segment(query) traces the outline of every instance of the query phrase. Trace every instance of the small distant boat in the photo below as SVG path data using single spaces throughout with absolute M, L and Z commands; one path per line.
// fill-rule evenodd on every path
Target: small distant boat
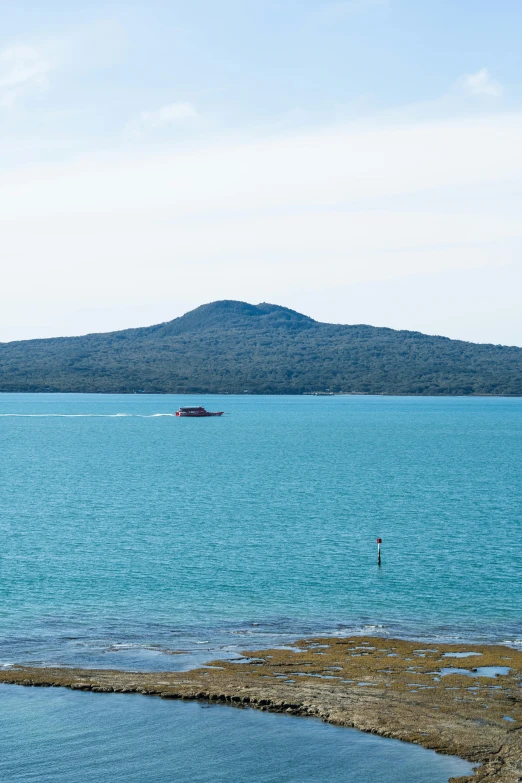
M 180 407 L 175 415 L 178 417 L 201 417 L 220 416 L 224 415 L 224 412 L 210 412 L 206 410 L 202 405 L 197 407 Z

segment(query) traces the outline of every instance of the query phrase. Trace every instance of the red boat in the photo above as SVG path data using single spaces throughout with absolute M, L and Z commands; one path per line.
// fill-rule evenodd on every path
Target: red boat
M 208 412 L 202 405 L 197 407 L 180 407 L 175 415 L 179 417 L 199 417 L 220 416 L 224 415 L 224 412 Z

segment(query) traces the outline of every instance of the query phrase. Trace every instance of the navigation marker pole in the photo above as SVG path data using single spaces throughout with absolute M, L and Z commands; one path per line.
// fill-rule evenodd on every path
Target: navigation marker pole
M 377 563 L 378 561 L 378 566 L 381 566 L 381 547 L 382 541 L 381 537 L 376 539 L 377 543 L 377 550 L 378 558 Z

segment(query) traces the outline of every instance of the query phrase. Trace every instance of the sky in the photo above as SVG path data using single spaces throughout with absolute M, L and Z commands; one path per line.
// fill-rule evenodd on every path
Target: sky
M 168 321 L 205 302 L 228 299 L 281 304 L 326 322 L 371 324 L 471 340 L 522 346 L 522 48 L 522 3 L 518 0 L 292 0 L 128 0 L 121 2 L 42 0 L 3 0 L 0 40 L 0 341 L 107 331 Z

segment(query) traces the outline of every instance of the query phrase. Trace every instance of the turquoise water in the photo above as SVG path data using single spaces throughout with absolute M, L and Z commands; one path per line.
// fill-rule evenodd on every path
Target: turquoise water
M 319 721 L 216 706 L 208 708 L 195 703 L 185 704 L 138 696 L 101 695 L 54 689 L 26 689 L 15 686 L 0 686 L 0 779 L 12 783 L 99 783 L 105 781 L 132 783 L 272 783 L 361 783 L 446 783 L 449 777 L 470 774 L 472 766 L 456 758 L 440 756 L 418 747 L 323 724 Z
M 0 663 L 32 662 L 149 669 L 180 669 L 206 659 L 312 634 L 363 632 L 451 640 L 496 640 L 522 643 L 521 549 L 522 515 L 522 399 L 449 398 L 58 395 L 1 394 L 0 399 Z M 181 404 L 201 403 L 210 409 L 227 411 L 230 415 L 202 420 L 179 419 L 171 415 Z M 382 568 L 376 566 L 376 536 L 384 538 Z

